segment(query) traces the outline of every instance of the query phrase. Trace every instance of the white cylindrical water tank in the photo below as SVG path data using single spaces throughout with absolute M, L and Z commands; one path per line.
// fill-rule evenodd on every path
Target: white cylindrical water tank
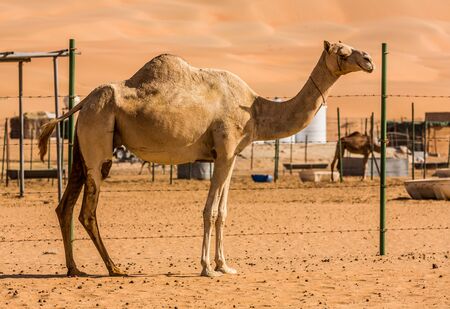
M 326 117 L 327 107 L 326 105 L 322 105 L 310 124 L 305 128 L 301 131 L 295 134 L 295 143 L 302 143 L 306 141 L 306 136 L 308 136 L 308 143 L 327 143 L 327 124 Z

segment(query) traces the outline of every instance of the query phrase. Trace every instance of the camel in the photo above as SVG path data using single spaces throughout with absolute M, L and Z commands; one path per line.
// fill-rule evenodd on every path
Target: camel
M 364 156 L 363 161 L 363 175 L 361 180 L 365 180 L 365 171 L 369 156 L 372 150 L 375 152 L 380 153 L 381 151 L 381 146 L 376 144 L 371 137 L 366 134 L 362 134 L 356 131 L 347 136 L 341 137 L 340 142 L 341 140 L 342 157 L 346 150 L 352 153 L 356 154 L 360 154 Z M 334 177 L 333 173 L 336 160 L 338 169 L 340 165 L 339 146 L 337 142 L 335 154 L 333 160 L 331 164 L 331 178 L 334 182 Z
M 107 177 L 112 164 L 112 150 L 119 145 L 124 145 L 143 160 L 163 164 L 181 164 L 199 160 L 214 161 L 215 167 L 203 213 L 203 239 L 201 256 L 202 276 L 214 277 L 223 274 L 237 274 L 236 270 L 226 263 L 223 239 L 229 188 L 236 156 L 254 140 L 272 140 L 289 136 L 305 128 L 325 101 L 332 85 L 343 75 L 358 71 L 372 72 L 374 68 L 371 57 L 366 53 L 339 42 L 334 44 L 325 41 L 323 50 L 317 64 L 299 93 L 293 98 L 282 103 L 272 101 L 256 94 L 244 81 L 232 73 L 222 70 L 195 68 L 177 56 L 165 54 L 155 57 L 135 73 L 129 80 L 103 85 L 95 89 L 81 102 L 64 115 L 45 125 L 39 140 L 40 157 L 44 158 L 49 136 L 59 122 L 79 111 L 73 149 L 73 165 L 64 194 L 56 210 L 63 238 L 68 277 L 86 275 L 78 269 L 74 260 L 70 232 L 73 208 L 84 184 L 83 201 L 79 219 L 102 257 L 110 276 L 122 276 L 127 275 L 116 266 L 110 257 L 102 241 L 97 223 L 96 210 L 102 181 Z M 215 269 L 210 262 L 210 245 L 212 229 L 215 225 Z

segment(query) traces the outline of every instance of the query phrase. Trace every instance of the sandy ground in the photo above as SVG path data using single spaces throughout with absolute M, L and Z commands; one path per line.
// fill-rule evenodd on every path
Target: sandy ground
M 137 176 L 138 166 L 116 165 L 102 188 L 98 212 L 102 235 L 112 258 L 131 275 L 123 278 L 110 278 L 95 248 L 80 224 L 75 222 L 75 257 L 80 267 L 92 276 L 85 278 L 66 278 L 63 248 L 55 212 L 56 188 L 45 180 L 27 181 L 27 196 L 21 199 L 16 197 L 17 188 L 14 183 L 9 188 L 1 187 L 0 202 L 1 225 L 0 246 L 0 307 L 99 308 L 322 308 L 432 308 L 449 308 L 448 287 L 450 283 L 450 246 L 449 229 L 450 215 L 449 203 L 441 201 L 414 201 L 409 199 L 399 179 L 389 180 L 387 212 L 387 256 L 378 256 L 379 188 L 376 181 L 360 182 L 349 177 L 343 184 L 301 184 L 297 175 L 284 175 L 277 184 L 254 184 L 238 165 L 230 193 L 229 212 L 226 229 L 225 248 L 229 263 L 239 270 L 239 274 L 212 279 L 199 277 L 202 225 L 202 211 L 209 182 L 176 180 L 173 185 L 168 185 L 168 176 L 158 171 L 155 183 L 149 182 L 149 174 Z

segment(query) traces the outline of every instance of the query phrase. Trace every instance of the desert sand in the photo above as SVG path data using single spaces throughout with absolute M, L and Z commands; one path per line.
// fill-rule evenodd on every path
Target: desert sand
M 116 278 L 108 277 L 101 258 L 79 222 L 75 220 L 75 258 L 82 270 L 91 274 L 86 278 L 66 278 L 64 252 L 57 219 L 54 210 L 56 203 L 56 185 L 46 180 L 30 180 L 26 182 L 27 195 L 21 199 L 17 198 L 17 185 L 13 182 L 0 193 L 0 212 L 2 216 L 0 242 L 0 303 L 2 307 L 87 308 L 333 308 L 445 308 L 450 306 L 448 291 L 450 281 L 448 224 L 450 220 L 450 208 L 446 201 L 416 201 L 409 199 L 400 179 L 389 179 L 387 193 L 387 255 L 378 255 L 379 188 L 377 179 L 363 182 L 349 176 L 343 184 L 320 184 L 300 183 L 297 174 L 282 174 L 278 183 L 255 184 L 250 180 L 249 159 L 239 158 L 230 193 L 229 210 L 225 233 L 225 247 L 229 263 L 239 269 L 239 274 L 210 279 L 199 276 L 202 227 L 202 212 L 209 181 L 177 180 L 170 186 L 168 176 L 157 169 L 156 182 L 151 183 L 148 172 L 138 176 L 139 164 L 114 164 L 110 178 L 105 181 L 100 198 L 98 215 L 101 231 L 112 258 L 129 273 L 130 277 Z M 254 163 L 258 173 L 270 168 L 270 162 L 261 158 Z M 75 210 L 76 219 L 80 206 L 80 200 Z

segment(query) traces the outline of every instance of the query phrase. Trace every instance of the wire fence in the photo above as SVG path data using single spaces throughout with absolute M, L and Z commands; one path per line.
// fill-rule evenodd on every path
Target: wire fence
M 450 99 L 450 95 L 432 95 L 410 94 L 388 94 L 387 97 L 406 98 L 420 98 L 441 99 Z M 362 97 L 381 97 L 381 94 L 366 93 L 364 94 L 345 94 L 329 95 L 328 98 L 339 98 Z M 54 95 L 25 95 L 21 98 L 30 99 L 37 99 L 50 98 L 54 98 Z M 0 100 L 17 99 L 20 97 L 16 95 L 10 95 L 8 96 L 0 96 Z M 284 99 L 289 99 L 293 97 L 285 96 L 278 96 L 275 98 Z M 68 95 L 59 95 L 58 98 L 63 98 L 68 97 Z M 83 98 L 88 95 L 82 94 L 77 97 Z M 268 97 L 266 98 L 272 99 L 272 97 Z
M 368 134 L 370 114 L 366 117 L 343 117 L 340 129 L 337 118 L 328 116 L 326 120 L 326 138 L 317 143 L 311 138 L 307 141 L 292 143 L 296 139 L 286 140 L 280 144 L 280 163 L 329 163 L 333 158 L 336 147 L 338 129 L 342 130 L 344 137 L 352 132 L 357 131 Z M 250 145 L 243 151 L 236 164 L 236 170 L 245 173 L 273 173 L 275 161 L 275 142 Z M 427 142 L 424 138 L 424 133 L 417 134 L 413 140 L 409 134 L 399 131 L 390 131 L 387 135 L 393 146 L 405 145 L 410 148 L 414 145 L 418 145 L 428 153 L 434 152 L 440 154 L 437 158 L 449 166 L 450 162 L 450 143 L 448 136 L 433 136 L 428 132 Z M 236 233 L 225 235 L 232 237 L 240 237 L 282 235 L 286 236 L 294 235 L 361 233 L 380 233 L 380 228 L 372 227 L 359 229 L 298 230 L 278 232 Z M 155 188 L 150 187 L 141 189 L 127 189 L 113 188 L 101 191 L 106 194 L 127 193 L 134 193 L 207 191 L 207 188 L 179 188 L 175 187 Z M 110 237 L 103 237 L 109 240 L 132 240 L 186 238 L 199 238 L 203 235 L 190 234 L 188 235 L 145 235 Z M 440 231 L 445 232 L 449 230 L 449 226 L 433 226 L 411 226 L 388 228 L 383 231 Z M 230 188 L 231 191 L 261 191 L 298 190 L 297 186 L 290 187 L 281 185 L 273 186 L 238 188 Z M 436 99 L 450 99 L 449 95 L 390 94 L 386 97 L 399 98 Z M 29 242 L 54 242 L 61 241 L 61 238 L 0 239 L 0 243 Z M 335 186 L 342 189 L 351 188 L 371 188 L 378 189 L 377 184 L 373 182 L 365 184 L 326 184 L 322 186 Z M 379 94 L 368 94 L 359 94 L 331 95 L 328 98 L 349 98 L 353 97 L 370 98 L 380 98 Z M 25 145 L 25 159 L 33 163 L 31 146 L 37 149 L 35 142 L 31 143 L 27 141 Z M 32 95 L 22 97 L 28 99 L 53 99 L 51 95 Z M 27 191 L 27 194 L 56 194 L 56 190 Z M 53 144 L 51 150 L 50 164 L 56 164 L 56 149 Z M 374 120 L 374 137 L 379 136 L 379 120 Z M 0 100 L 6 101 L 19 98 L 16 96 L 0 96 Z M 401 187 L 404 183 L 389 183 L 390 188 Z M 17 148 L 19 143 L 12 140 L 9 145 L 13 148 Z M 74 241 L 88 241 L 89 237 L 75 238 Z M 2 192 L 0 195 L 6 197 L 14 195 L 10 192 Z M 0 128 L 0 137 L 4 135 L 3 128 Z M 312 130 L 310 134 L 314 135 L 320 132 Z M 434 150 L 430 151 L 429 145 L 434 146 Z M 163 177 L 160 170 L 157 177 Z M 13 151 L 12 156 L 17 156 L 17 152 Z M 12 164 L 19 160 L 11 159 Z M 1 150 L 5 143 L 0 143 Z M 279 97 L 283 99 L 290 99 L 287 97 Z M 289 171 L 283 168 L 283 172 Z M 58 96 L 62 98 L 67 96 Z M 168 177 L 168 173 L 164 177 Z
M 373 232 L 378 232 L 381 230 L 374 228 L 370 229 L 352 229 L 330 230 L 311 230 L 297 231 L 275 232 L 239 233 L 232 233 L 225 235 L 228 237 L 239 237 L 262 236 L 271 236 L 282 235 L 286 236 L 295 235 L 322 234 L 326 234 L 330 233 L 333 234 L 337 233 L 341 234 L 346 233 Z M 196 235 L 165 235 L 143 236 L 125 236 L 115 237 L 107 236 L 102 238 L 106 240 L 135 240 L 158 239 L 169 239 L 192 238 L 202 238 L 203 235 L 198 234 Z M 30 242 L 58 242 L 63 240 L 60 238 L 41 238 L 39 239 L 0 239 L 0 243 Z M 437 230 L 450 230 L 449 227 L 429 227 L 405 227 L 385 229 L 385 231 L 414 231 Z M 91 239 L 87 237 L 83 237 L 79 238 L 74 238 L 73 241 L 90 241 Z M 51 227 L 50 225 L 45 227 Z M 57 228 L 55 225 L 53 228 Z

